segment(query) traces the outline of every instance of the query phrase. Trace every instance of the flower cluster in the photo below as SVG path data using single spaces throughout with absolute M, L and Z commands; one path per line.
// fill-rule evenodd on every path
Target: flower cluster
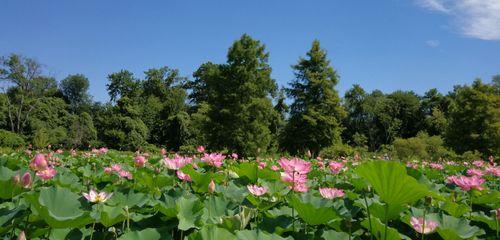
M 206 163 L 211 166 L 217 167 L 218 168 L 222 167 L 223 163 L 223 161 L 225 158 L 226 157 L 222 154 L 218 153 L 211 153 L 209 154 L 205 153 L 203 157 L 202 156 L 201 161 Z
M 191 164 L 192 162 L 192 158 L 175 155 L 175 157 L 173 158 L 165 158 L 164 157 L 163 162 L 167 168 L 173 170 L 177 170 L 183 167 L 188 164 Z
M 436 228 L 437 228 L 439 224 L 436 222 L 431 220 L 425 219 L 421 217 L 420 218 L 412 217 L 411 216 L 410 223 L 411 225 L 416 232 L 423 234 L 428 234 L 434 232 Z
M 43 180 L 49 180 L 53 178 L 57 173 L 57 171 L 51 166 L 49 164 L 45 157 L 45 155 L 41 154 L 37 154 L 33 159 L 30 164 L 31 168 L 36 171 L 36 176 L 37 176 Z
M 462 190 L 466 191 L 473 190 L 471 189 L 483 190 L 482 184 L 486 181 L 485 180 L 477 176 L 473 176 L 469 177 L 465 176 L 449 176 L 447 179 L 448 183 L 458 185 Z
M 295 191 L 300 192 L 308 192 L 307 179 L 307 175 L 311 169 L 311 163 L 301 159 L 295 158 L 290 160 L 285 158 L 281 158 L 278 162 L 281 168 L 284 172 L 281 175 L 283 181 L 292 184 L 291 188 Z

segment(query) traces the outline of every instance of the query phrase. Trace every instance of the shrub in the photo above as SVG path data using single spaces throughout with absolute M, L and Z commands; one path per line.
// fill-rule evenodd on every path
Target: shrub
M 321 151 L 319 155 L 324 158 L 328 159 L 332 159 L 340 157 L 345 157 L 350 156 L 354 154 L 354 149 L 350 146 L 346 144 L 339 143 L 332 146 L 325 148 Z
M 6 130 L 0 129 L 0 146 L 5 147 L 16 148 L 25 145 L 25 141 L 24 140 L 21 136 L 17 134 Z

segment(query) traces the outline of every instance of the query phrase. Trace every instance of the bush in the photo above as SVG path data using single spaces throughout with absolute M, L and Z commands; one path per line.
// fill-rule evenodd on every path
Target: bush
M 21 136 L 17 134 L 6 130 L 0 129 L 0 146 L 5 147 L 16 148 L 25 145 L 25 141 L 24 140 Z
M 330 159 L 334 159 L 339 157 L 343 157 L 352 156 L 355 152 L 353 148 L 350 146 L 346 144 L 339 143 L 329 147 L 325 148 L 321 151 L 319 155 L 323 158 Z
M 453 154 L 443 146 L 444 142 L 440 136 L 430 136 L 426 133 L 420 133 L 415 137 L 409 138 L 407 139 L 397 138 L 394 140 L 392 145 L 394 154 L 400 159 L 418 158 L 425 159 L 429 159 L 436 160 L 440 158 L 452 156 Z

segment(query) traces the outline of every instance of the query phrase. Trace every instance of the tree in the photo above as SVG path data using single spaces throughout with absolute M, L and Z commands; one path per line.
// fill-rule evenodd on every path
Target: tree
M 139 96 L 138 89 L 139 91 L 139 81 L 134 77 L 132 73 L 126 70 L 122 70 L 119 72 L 110 74 L 108 77 L 109 83 L 106 85 L 110 99 L 113 102 L 117 100 L 121 97 L 135 98 L 135 97 Z
M 347 91 L 344 96 L 344 107 L 347 113 L 347 117 L 344 119 L 344 123 L 345 129 L 343 132 L 343 139 L 353 143 L 355 142 L 359 143 L 366 142 L 367 127 L 367 113 L 365 110 L 363 105 L 366 99 L 367 95 L 364 89 L 360 85 L 356 84 L 352 88 Z M 354 140 L 356 135 L 356 141 Z
M 445 137 L 446 143 L 459 153 L 469 151 L 478 150 L 484 154 L 499 154 L 500 138 L 500 97 L 495 87 L 495 83 L 489 84 L 484 84 L 479 78 L 470 86 L 456 86 L 452 94 L 450 94 L 452 99 L 450 107 L 449 122 Z
M 0 59 L 0 80 L 6 81 L 9 85 L 4 91 L 6 95 L 5 101 L 7 106 L 7 116 L 11 131 L 17 133 L 22 133 L 30 120 L 30 116 L 35 109 L 35 104 L 40 98 L 53 95 L 57 91 L 55 79 L 41 75 L 42 71 L 41 65 L 33 59 L 24 57 L 14 54 Z
M 87 147 L 92 145 L 97 139 L 97 131 L 94 126 L 92 118 L 87 112 L 84 112 L 79 115 L 74 117 L 72 124 L 69 130 L 69 139 L 71 147 Z
M 70 75 L 61 81 L 60 86 L 62 93 L 69 103 L 72 113 L 76 113 L 81 108 L 85 105 L 88 105 L 90 101 L 90 96 L 88 93 L 89 85 L 89 81 L 84 75 L 80 74 Z
M 292 153 L 303 152 L 310 149 L 314 154 L 318 154 L 321 149 L 325 147 L 330 146 L 341 141 L 340 135 L 342 131 L 341 121 L 346 115 L 345 111 L 340 104 L 340 99 L 335 87 L 338 82 L 338 76 L 331 66 L 326 54 L 326 50 L 321 49 L 319 41 L 315 40 L 310 50 L 307 54 L 307 58 L 300 58 L 299 63 L 293 66 L 295 78 L 290 84 L 290 88 L 287 89 L 288 96 L 294 100 L 291 106 L 290 118 L 285 131 L 286 135 L 284 141 L 284 145 L 288 151 Z
M 265 152 L 271 147 L 272 137 L 271 124 L 278 115 L 272 105 L 271 97 L 275 94 L 277 87 L 275 81 L 270 77 L 271 69 L 268 63 L 268 54 L 265 50 L 265 46 L 245 34 L 241 38 L 233 43 L 228 52 L 226 64 L 205 63 L 194 73 L 195 81 L 187 85 L 192 89 L 191 98 L 199 107 L 204 103 L 208 105 L 207 114 L 208 119 L 206 129 L 210 130 L 207 134 L 208 146 L 215 150 L 227 149 L 247 156 L 256 154 L 260 151 Z

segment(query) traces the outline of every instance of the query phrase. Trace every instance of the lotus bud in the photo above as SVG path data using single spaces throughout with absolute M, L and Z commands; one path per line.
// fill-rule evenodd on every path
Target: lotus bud
M 25 232 L 23 231 L 22 230 L 17 239 L 18 240 L 26 240 Z
M 209 193 L 213 193 L 215 190 L 215 183 L 212 179 L 208 186 L 208 191 Z
M 22 179 L 22 184 L 24 188 L 29 188 L 31 186 L 32 182 L 32 178 L 30 173 L 28 172 L 27 172 L 23 174 Z

